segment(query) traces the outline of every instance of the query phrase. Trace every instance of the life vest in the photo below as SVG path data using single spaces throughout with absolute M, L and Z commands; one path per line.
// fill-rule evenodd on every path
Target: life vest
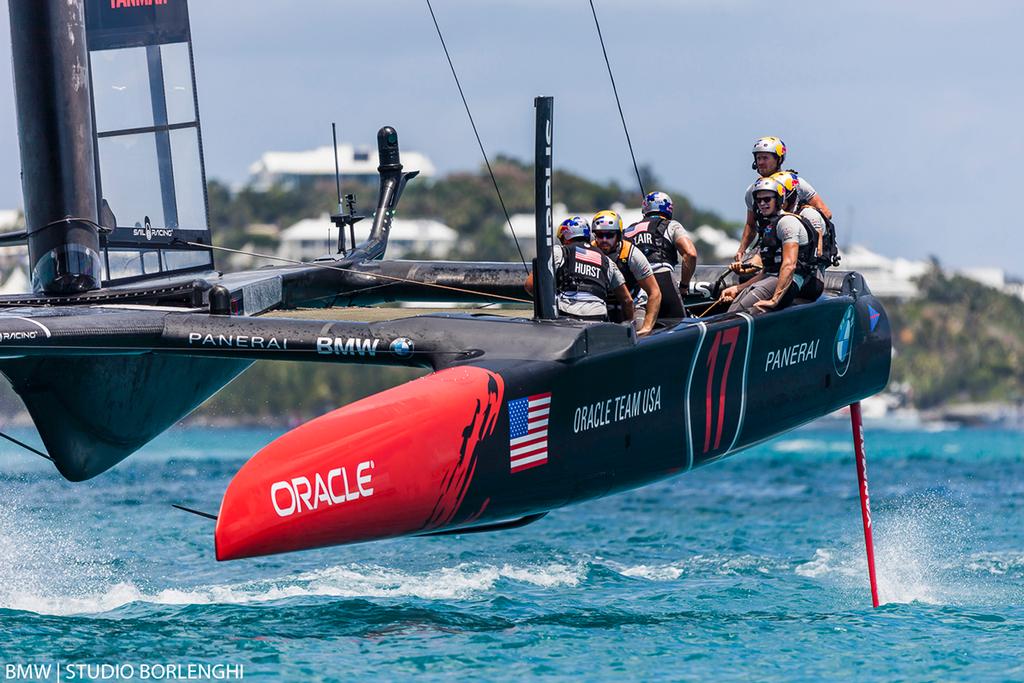
M 817 257 L 817 263 L 823 271 L 829 267 L 839 267 L 841 258 L 840 260 L 835 226 L 831 219 L 827 218 L 819 210 L 815 209 L 821 216 L 826 228 L 822 234 L 822 251 L 821 255 Z M 807 207 L 816 208 L 807 204 L 800 204 L 796 209 L 797 213 Z M 786 171 L 799 177 L 799 172 L 794 169 L 786 169 Z M 815 236 L 817 232 L 815 229 L 811 234 Z
M 806 278 L 814 275 L 818 266 L 817 258 L 815 254 L 817 243 L 817 231 L 807 219 L 799 215 L 787 212 L 781 212 L 767 221 L 758 220 L 757 231 L 760 238 L 759 243 L 759 250 L 764 272 L 771 275 L 778 275 L 783 261 L 783 244 L 778 235 L 777 228 L 779 221 L 784 217 L 788 216 L 797 219 L 803 227 L 807 238 L 807 243 L 800 245 L 797 258 L 796 273 Z
M 610 270 L 613 266 L 611 260 L 596 248 L 581 243 L 577 244 L 562 245 L 563 260 L 556 272 L 556 288 L 559 293 L 579 292 L 592 294 L 602 300 L 606 300 L 611 292 L 610 281 Z
M 626 286 L 635 302 L 641 290 L 638 279 L 637 280 L 629 266 L 629 259 L 632 251 L 635 247 L 630 241 L 623 238 L 617 252 L 609 258 L 619 270 L 624 278 Z M 609 291 L 606 301 L 610 308 L 619 306 L 619 303 L 613 292 Z
M 631 225 L 626 229 L 625 234 L 633 243 L 648 259 L 652 264 L 659 263 L 667 263 L 673 266 L 677 265 L 679 261 L 676 245 L 666 235 L 672 219 L 657 215 L 653 215 Z
M 620 247 L 616 255 L 611 259 L 619 269 L 625 280 L 626 287 L 630 292 L 634 299 L 640 290 L 639 282 L 633 273 L 629 265 L 629 261 L 632 251 L 635 247 L 633 243 L 624 238 L 621 241 Z
M 813 207 L 808 207 L 815 210 L 821 218 L 825 226 L 822 235 L 822 253 L 817 257 L 817 261 L 822 270 L 832 267 L 836 267 L 840 265 L 841 258 L 839 254 L 835 225 L 831 220 L 825 217 L 823 213 Z M 800 211 L 809 206 L 808 204 L 800 207 Z

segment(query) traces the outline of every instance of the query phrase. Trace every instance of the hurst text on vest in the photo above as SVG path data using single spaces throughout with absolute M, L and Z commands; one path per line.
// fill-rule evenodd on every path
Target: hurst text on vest
M 603 300 L 607 298 L 610 292 L 610 268 L 613 267 L 611 261 L 597 249 L 588 246 L 571 244 L 562 246 L 564 260 L 555 273 L 558 293 L 589 293 Z

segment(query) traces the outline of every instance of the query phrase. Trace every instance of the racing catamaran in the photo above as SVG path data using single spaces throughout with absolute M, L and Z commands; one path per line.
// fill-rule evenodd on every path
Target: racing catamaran
M 391 302 L 521 302 L 524 264 L 384 260 L 390 228 L 405 185 L 416 175 L 402 166 L 397 131 L 387 126 L 378 131 L 379 191 L 368 241 L 315 261 L 226 274 L 214 269 L 190 31 L 185 1 L 9 0 L 27 229 L 0 236 L 0 244 L 28 244 L 33 292 L 0 298 L 0 369 L 21 396 L 58 471 L 72 482 L 95 477 L 136 451 L 260 359 L 424 367 L 432 374 L 332 411 L 285 434 L 259 451 L 231 480 L 216 516 L 216 555 L 224 560 L 399 536 L 499 530 L 528 524 L 558 507 L 630 489 L 714 462 L 883 390 L 890 373 L 891 333 L 885 310 L 856 272 L 829 271 L 822 298 L 756 318 L 711 310 L 728 278 L 721 267 L 699 267 L 689 310 L 704 316 L 664 321 L 652 335 L 638 339 L 631 326 L 560 319 L 555 308 L 551 226 L 553 119 L 552 98 L 536 99 L 536 297 L 531 311 L 421 313 L 415 309 L 378 307 Z M 870 529 L 866 482 L 862 479 L 866 532 Z

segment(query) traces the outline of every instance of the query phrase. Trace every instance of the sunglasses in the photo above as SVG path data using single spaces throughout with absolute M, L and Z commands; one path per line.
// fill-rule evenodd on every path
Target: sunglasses
M 776 197 L 772 195 L 768 195 L 766 196 L 759 196 L 754 198 L 755 203 L 760 204 L 765 204 L 776 199 Z
M 609 239 L 613 239 L 617 238 L 618 234 L 617 232 L 595 232 L 595 238 L 600 240 Z

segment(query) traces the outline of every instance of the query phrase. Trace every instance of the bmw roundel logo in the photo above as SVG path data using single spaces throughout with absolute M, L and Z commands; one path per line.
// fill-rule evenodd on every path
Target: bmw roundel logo
M 390 349 L 393 354 L 399 357 L 404 358 L 410 357 L 414 351 L 414 344 L 412 340 L 408 338 L 402 337 L 394 340 L 390 345 Z
M 855 308 L 851 305 L 847 309 L 839 325 L 836 336 L 834 350 L 834 365 L 837 375 L 841 377 L 845 375 L 849 367 L 852 353 L 852 342 L 855 319 Z

